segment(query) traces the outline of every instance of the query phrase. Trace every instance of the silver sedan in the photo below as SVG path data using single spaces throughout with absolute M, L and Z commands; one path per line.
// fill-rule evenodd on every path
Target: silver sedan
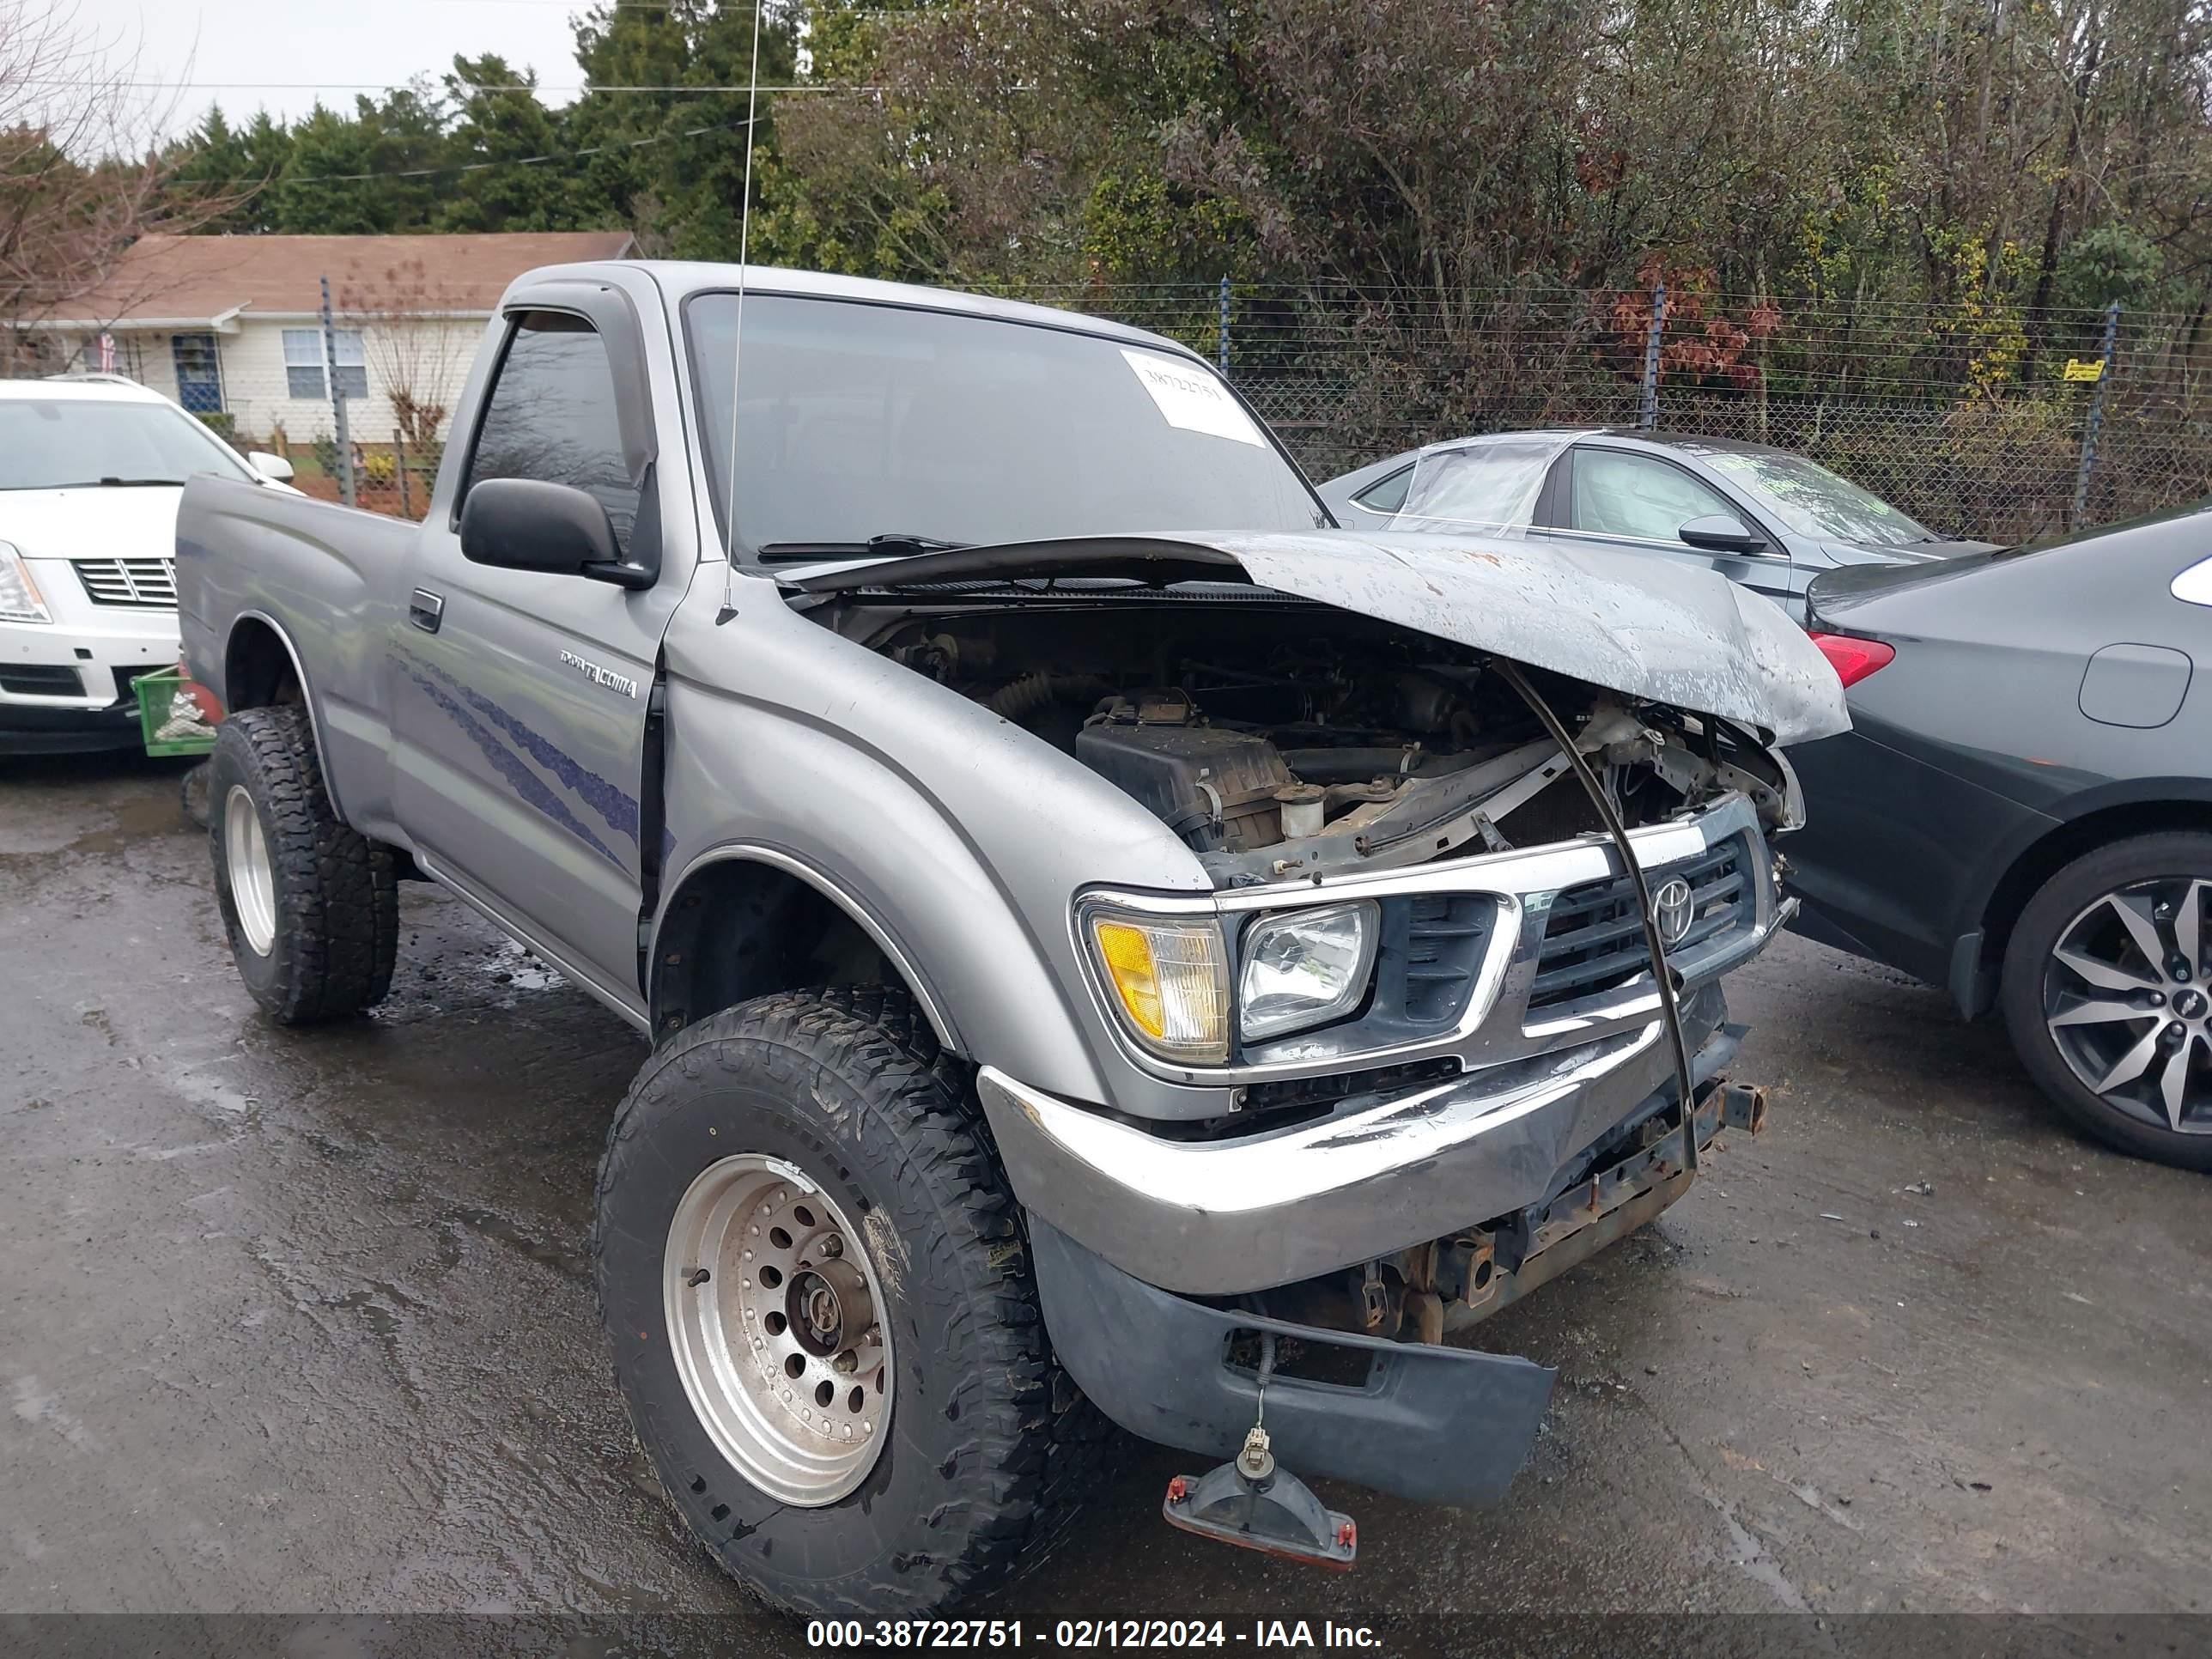
M 1522 431 L 1448 441 L 1399 454 L 1332 479 L 1317 489 L 1340 524 L 1348 528 L 1467 528 L 1626 547 L 1704 566 L 1769 596 L 1802 621 L 1807 587 L 1817 574 L 1844 565 L 1929 561 L 1990 545 L 1939 535 L 1885 501 L 1802 456 L 1765 446 L 1640 429 Z

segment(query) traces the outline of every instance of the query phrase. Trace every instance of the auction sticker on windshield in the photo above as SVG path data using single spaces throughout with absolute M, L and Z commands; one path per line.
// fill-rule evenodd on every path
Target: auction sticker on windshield
M 1267 441 L 1253 421 L 1222 384 L 1204 371 L 1160 354 L 1122 348 L 1122 355 L 1170 425 L 1264 447 Z

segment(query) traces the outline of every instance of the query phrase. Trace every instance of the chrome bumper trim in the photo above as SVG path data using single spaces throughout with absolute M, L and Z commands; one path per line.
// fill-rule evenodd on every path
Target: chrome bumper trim
M 1227 1295 L 1266 1289 L 1386 1255 L 1543 1200 L 1563 1166 L 1671 1082 L 1674 1060 L 1656 1020 L 1571 1048 L 1492 1066 L 1317 1122 L 1233 1139 L 1197 1143 L 1168 1140 L 1031 1089 L 987 1066 L 977 1078 L 982 1103 L 1016 1194 L 1027 1208 L 1116 1267 L 1152 1285 L 1183 1294 Z M 1724 1014 L 1718 988 L 1709 986 L 1685 1005 L 1686 1036 L 1701 1050 L 1714 1039 Z

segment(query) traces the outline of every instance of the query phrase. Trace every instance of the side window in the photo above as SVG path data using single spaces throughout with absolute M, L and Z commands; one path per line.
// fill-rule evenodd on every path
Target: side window
M 518 322 L 489 393 L 462 494 L 481 479 L 525 478 L 565 484 L 583 489 L 601 501 L 611 515 L 618 547 L 626 554 L 641 498 L 623 459 L 612 372 L 605 342 L 588 323 L 564 313 L 525 313 Z
M 1402 507 L 1413 478 L 1413 468 L 1409 465 L 1388 475 L 1352 498 L 1361 507 L 1376 514 L 1395 514 Z
M 1492 531 L 1527 529 L 1534 523 L 1535 506 L 1560 448 L 1558 440 L 1502 440 L 1483 441 L 1424 454 L 1413 471 L 1402 513 L 1410 517 Z
M 1694 519 L 1719 514 L 1740 520 L 1742 515 L 1725 498 L 1674 465 L 1650 457 L 1625 452 L 1583 447 L 1576 449 L 1573 459 L 1572 511 L 1575 528 L 1596 533 L 1663 541 L 1678 541 L 1680 526 Z

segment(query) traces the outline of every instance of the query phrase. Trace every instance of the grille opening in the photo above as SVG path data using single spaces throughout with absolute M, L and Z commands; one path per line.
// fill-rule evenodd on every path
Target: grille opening
M 1625 874 L 1565 890 L 1555 899 L 1547 919 L 1529 1002 L 1532 1012 L 1623 987 L 1649 973 L 1650 963 L 1633 880 Z M 1750 894 L 1741 840 L 1732 840 L 1697 857 L 1644 872 L 1654 890 L 1668 880 L 1682 878 L 1692 889 L 1692 921 L 1686 933 L 1668 946 L 1671 956 L 1683 954 L 1738 927 L 1745 918 Z
M 11 664 L 0 667 L 0 690 L 19 696 L 76 698 L 85 695 L 78 671 L 72 665 Z
M 94 605 L 142 609 L 175 609 L 176 592 L 173 562 L 167 558 L 151 556 L 75 560 L 71 563 L 89 599 Z
M 1486 900 L 1451 894 L 1418 895 L 1409 902 L 1403 975 L 1405 1017 L 1419 1024 L 1445 1024 L 1455 1019 L 1465 1005 L 1481 958 L 1480 942 L 1487 937 L 1494 910 Z

